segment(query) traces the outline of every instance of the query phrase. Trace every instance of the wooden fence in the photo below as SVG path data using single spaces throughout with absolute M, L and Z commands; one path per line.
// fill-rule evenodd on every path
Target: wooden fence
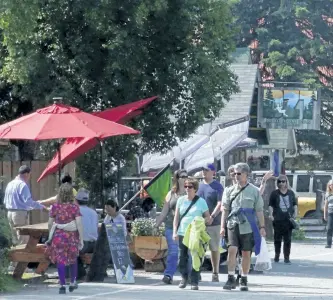
M 34 200 L 43 200 L 56 195 L 58 186 L 58 178 L 57 174 L 53 174 L 49 175 L 38 183 L 37 184 L 37 180 L 43 171 L 46 167 L 48 163 L 47 161 L 0 161 L 0 175 L 2 179 L 0 184 L 0 188 L 3 192 L 3 195 L 8 182 L 17 176 L 19 167 L 22 165 L 27 165 L 31 167 L 31 178 L 29 184 L 32 195 Z M 36 211 L 32 211 L 29 220 L 30 224 L 34 224 L 48 221 L 48 215 L 46 212 Z M 74 179 L 75 175 L 75 163 L 70 163 L 64 167 L 63 172 L 69 173 Z

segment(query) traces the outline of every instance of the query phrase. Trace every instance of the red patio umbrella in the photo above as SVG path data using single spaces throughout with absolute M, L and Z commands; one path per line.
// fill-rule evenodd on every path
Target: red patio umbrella
M 13 139 L 36 140 L 57 139 L 79 137 L 86 137 L 98 139 L 102 139 L 106 137 L 125 134 L 138 134 L 138 131 L 126 126 L 100 118 L 88 113 L 86 113 L 77 108 L 61 104 L 53 104 L 53 105 L 40 109 L 35 112 L 17 119 L 1 125 L 0 128 L 0 139 Z M 60 163 L 61 159 L 61 154 L 59 151 L 60 144 L 58 143 L 59 162 L 58 166 L 59 172 L 59 184 L 60 182 L 60 177 L 61 167 Z
M 153 97 L 141 100 L 131 103 L 123 105 L 100 112 L 94 113 L 98 117 L 123 124 L 138 115 L 142 113 L 142 110 L 154 100 L 158 97 Z M 69 163 L 74 160 L 79 156 L 98 145 L 99 141 L 93 138 L 68 138 L 60 148 L 61 166 L 63 166 Z M 59 156 L 57 152 L 36 182 L 40 182 L 44 177 L 57 171 L 59 163 Z
M 40 109 L 35 112 L 17 119 L 1 125 L 0 128 L 0 139 L 14 139 L 37 140 L 55 139 L 79 137 L 90 138 L 95 138 L 102 139 L 110 136 L 126 134 L 137 134 L 140 132 L 133 129 L 111 121 L 100 118 L 88 113 L 84 112 L 77 108 L 61 104 L 53 104 L 53 105 Z

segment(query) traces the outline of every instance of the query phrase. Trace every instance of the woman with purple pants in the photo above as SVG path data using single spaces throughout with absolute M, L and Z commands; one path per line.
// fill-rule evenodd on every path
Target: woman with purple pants
M 175 172 L 173 178 L 173 186 L 171 190 L 167 195 L 165 201 L 162 211 L 157 221 L 156 226 L 158 228 L 163 221 L 165 222 L 165 236 L 167 241 L 168 247 L 168 253 L 167 257 L 166 268 L 164 272 L 164 276 L 162 280 L 165 284 L 172 284 L 173 277 L 177 269 L 178 261 L 178 241 L 173 241 L 173 224 L 174 214 L 178 198 L 183 195 L 185 195 L 184 182 L 188 176 L 186 170 L 182 169 Z
M 74 203 L 73 187 L 67 183 L 60 185 L 58 196 L 57 194 L 57 203 L 52 205 L 49 215 L 49 239 L 46 243 L 47 247 L 46 253 L 52 262 L 57 265 L 60 284 L 59 294 L 65 294 L 66 292 L 65 283 L 65 272 L 66 266 L 70 266 L 71 282 L 70 280 L 69 292 L 72 292 L 79 287 L 76 282 L 77 272 L 77 259 L 79 255 L 79 250 L 83 248 L 83 230 L 79 206 Z

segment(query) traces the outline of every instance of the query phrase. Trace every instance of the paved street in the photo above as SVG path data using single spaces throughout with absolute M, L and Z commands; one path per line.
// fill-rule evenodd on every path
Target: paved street
M 221 299 L 226 300 L 230 299 L 245 300 L 255 299 L 258 300 L 270 298 L 270 300 L 281 299 L 333 299 L 333 257 L 332 253 L 333 249 L 325 249 L 322 241 L 314 241 L 315 245 L 310 242 L 294 243 L 292 247 L 292 265 L 289 266 L 282 263 L 274 264 L 272 270 L 263 275 L 250 275 L 249 280 L 250 292 L 230 291 L 232 292 L 222 290 L 222 285 L 226 278 L 226 274 L 220 275 L 221 283 L 210 283 L 210 273 L 203 273 L 199 291 L 192 291 L 188 288 L 184 290 L 180 290 L 177 285 L 167 286 L 161 283 L 161 274 L 152 273 L 136 272 L 136 285 L 119 285 L 114 283 L 113 279 L 108 279 L 108 283 L 84 283 L 80 284 L 79 289 L 72 294 L 58 295 L 58 285 L 53 284 L 49 285 L 44 284 L 40 285 L 29 285 L 23 289 L 18 293 L 0 296 L 0 299 L 4 300 L 19 299 L 34 300 L 61 299 L 65 299 L 82 300 L 86 299 L 141 300 L 157 300 L 186 299 L 197 300 L 209 297 L 210 300 L 214 300 Z M 180 277 L 176 276 L 176 283 Z

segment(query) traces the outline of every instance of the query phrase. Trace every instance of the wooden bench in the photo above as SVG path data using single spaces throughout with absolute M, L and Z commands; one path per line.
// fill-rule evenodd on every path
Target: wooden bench
M 44 274 L 47 269 L 50 263 L 50 261 L 45 255 L 45 249 L 46 249 L 44 244 L 37 244 L 35 248 L 27 250 L 27 244 L 24 244 L 17 246 L 9 250 L 9 260 L 13 262 L 20 263 L 39 263 L 39 264 L 35 272 L 38 274 Z

